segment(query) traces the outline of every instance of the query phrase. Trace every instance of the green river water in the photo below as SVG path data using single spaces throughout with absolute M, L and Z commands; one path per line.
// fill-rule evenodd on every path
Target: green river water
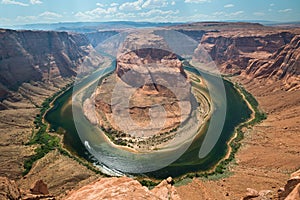
M 225 80 L 223 80 L 226 93 L 226 102 L 220 102 L 219 107 L 226 104 L 226 113 L 224 125 L 220 136 L 215 146 L 206 157 L 199 159 L 199 150 L 207 133 L 199 136 L 195 137 L 192 143 L 182 156 L 180 156 L 176 161 L 161 169 L 146 173 L 145 175 L 152 178 L 162 179 L 169 176 L 178 177 L 190 172 L 195 172 L 209 170 L 224 157 L 227 151 L 227 143 L 230 139 L 234 131 L 235 127 L 249 119 L 251 115 L 251 111 L 239 93 L 234 87 L 232 83 Z M 50 124 L 50 128 L 56 131 L 63 132 L 64 136 L 64 143 L 67 148 L 75 154 L 99 166 L 105 165 L 106 170 L 107 169 L 112 167 L 101 162 L 101 158 L 95 158 L 87 149 L 86 145 L 83 144 L 81 140 L 74 122 L 71 100 L 74 92 L 72 87 L 55 100 L 53 107 L 46 113 L 45 117 L 46 121 Z M 84 124 L 87 137 L 90 141 L 89 145 L 93 146 L 99 151 L 101 151 L 108 155 L 108 161 L 113 164 L 112 166 L 124 165 L 124 162 L 135 162 L 138 172 L 139 162 L 143 162 L 139 157 L 129 152 L 123 152 L 111 146 L 104 137 L 98 134 L 94 127 L 90 125 L 83 115 L 78 118 L 80 122 L 75 122 Z M 106 69 L 105 73 L 101 70 L 87 77 L 76 86 L 76 90 L 84 87 L 104 74 L 106 74 L 114 70 L 115 63 L 112 63 L 111 67 Z M 214 76 L 212 75 L 206 74 L 207 82 L 214 86 Z M 155 155 L 160 157 L 171 155 L 172 151 L 165 155 Z M 185 68 L 190 71 L 197 74 L 196 70 Z M 81 113 L 81 107 L 78 107 L 78 112 Z M 205 125 L 206 131 L 210 122 Z M 218 110 L 218 106 L 216 106 L 216 113 Z M 116 171 L 120 171 L 120 169 L 115 169 Z

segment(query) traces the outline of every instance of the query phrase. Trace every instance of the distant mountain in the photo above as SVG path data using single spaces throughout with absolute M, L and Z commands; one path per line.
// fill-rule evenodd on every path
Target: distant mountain
M 92 32 L 100 30 L 104 30 L 133 28 L 159 27 L 170 26 L 178 25 L 184 23 L 174 23 L 168 22 L 164 23 L 160 22 L 142 22 L 122 21 L 113 21 L 109 22 L 64 22 L 49 24 L 28 24 L 9 27 L 9 28 L 16 29 L 37 30 L 45 30 L 66 31 L 79 32 L 81 33 Z

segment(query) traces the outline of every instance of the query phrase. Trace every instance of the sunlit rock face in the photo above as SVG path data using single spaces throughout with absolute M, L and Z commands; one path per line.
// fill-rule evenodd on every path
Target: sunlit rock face
M 182 64 L 173 53 L 164 50 L 148 48 L 134 51 L 125 54 L 119 57 L 117 61 L 117 65 L 116 74 L 106 79 L 96 92 L 97 94 L 95 100 L 97 113 L 104 112 L 114 129 L 134 134 L 138 136 L 150 136 L 154 134 L 167 132 L 179 126 L 188 116 L 191 110 L 190 99 L 190 87 L 187 81 L 186 76 L 182 68 Z M 115 85 L 113 89 L 111 85 Z
M 144 187 L 137 181 L 127 177 L 123 177 L 119 178 L 103 178 L 96 182 L 90 184 L 75 191 L 71 191 L 69 195 L 64 200 L 79 200 L 84 199 L 88 200 L 101 199 L 113 200 L 134 199 L 157 200 L 179 200 L 181 199 L 177 192 L 176 188 L 170 184 L 167 180 L 162 181 L 161 183 L 152 190 L 147 189 L 149 188 Z
M 190 82 L 177 55 L 169 50 L 163 39 L 151 32 L 145 32 L 140 35 L 138 34 L 129 35 L 122 45 L 122 48 L 118 50 L 116 64 L 116 69 L 114 73 L 103 80 L 99 85 L 91 97 L 84 102 L 84 109 L 86 117 L 94 124 L 98 125 L 113 137 L 118 145 L 120 138 L 127 140 L 125 141 L 133 140 L 133 146 L 140 142 L 148 147 L 157 144 L 161 144 L 170 140 L 175 137 L 176 131 L 184 122 L 188 120 L 192 112 L 197 106 L 195 102 L 195 97 L 192 95 Z M 152 141 L 150 145 L 145 145 L 149 139 Z M 131 147 L 131 143 L 126 145 Z M 140 145 L 135 145 L 139 148 Z
M 102 58 L 98 55 L 95 52 L 87 38 L 83 35 L 64 32 L 44 31 L 34 31 L 24 30 L 20 31 L 0 29 L 0 46 L 5 48 L 0 48 L 0 99 L 9 96 L 10 90 L 16 90 L 24 83 L 36 81 L 39 81 L 47 83 L 59 78 L 72 77 L 79 73 L 91 71 L 101 63 Z

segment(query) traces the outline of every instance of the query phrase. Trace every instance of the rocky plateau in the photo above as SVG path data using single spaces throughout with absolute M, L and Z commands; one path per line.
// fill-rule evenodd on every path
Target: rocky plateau
M 288 27 L 266 27 L 258 24 L 213 22 L 214 23 L 195 23 L 187 25 L 180 25 L 167 28 L 187 34 L 198 42 L 207 51 L 222 73 L 230 74 L 232 81 L 241 83 L 259 102 L 260 108 L 269 116 L 263 122 L 245 131 L 245 137 L 241 143 L 241 147 L 236 156 L 236 162 L 229 165 L 230 175 L 216 180 L 203 180 L 195 178 L 180 186 L 176 185 L 170 185 L 171 181 L 164 181 L 152 190 L 143 187 L 136 181 L 130 178 L 104 178 L 73 159 L 62 154 L 56 150 L 52 151 L 36 162 L 27 175 L 22 176 L 24 160 L 33 155 L 37 145 L 25 145 L 31 137 L 34 130 L 34 118 L 39 112 L 40 106 L 44 100 L 74 80 L 80 66 L 84 64 L 86 73 L 100 64 L 102 58 L 95 56 L 93 46 L 102 39 L 94 39 L 95 44 L 91 43 L 84 34 L 46 31 L 26 31 L 0 30 L 0 128 L 1 132 L 0 145 L 0 177 L 0 199 L 7 199 L 52 199 L 82 199 L 86 196 L 113 199 L 126 197 L 133 199 L 238 199 L 299 199 L 299 171 L 295 173 L 300 167 L 299 137 L 300 131 L 300 85 L 299 76 L 300 62 L 299 41 L 300 29 Z M 137 58 L 140 52 L 134 51 L 130 54 L 124 54 L 119 63 L 119 74 L 117 78 L 121 78 L 122 71 L 134 66 L 126 65 L 127 56 Z M 49 194 L 32 194 L 34 188 L 45 188 L 41 181 L 39 186 L 33 187 L 40 179 L 46 184 Z M 154 89 L 152 85 L 147 85 L 139 91 L 143 94 Z M 138 62 L 148 62 L 151 58 L 137 59 Z M 181 72 L 179 64 L 173 70 Z M 171 55 L 167 55 L 172 61 L 177 62 Z M 203 58 L 198 57 L 199 62 Z

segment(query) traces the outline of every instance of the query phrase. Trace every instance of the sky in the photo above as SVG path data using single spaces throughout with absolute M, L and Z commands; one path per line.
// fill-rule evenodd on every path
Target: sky
M 206 21 L 215 21 L 236 20 L 240 21 L 251 20 L 259 20 L 283 22 L 300 21 L 300 0 L 179 0 L 117 0 L 113 1 L 105 0 L 0 0 L 0 26 L 41 23 L 69 22 L 106 21 L 140 21 L 163 22 L 183 22 Z

